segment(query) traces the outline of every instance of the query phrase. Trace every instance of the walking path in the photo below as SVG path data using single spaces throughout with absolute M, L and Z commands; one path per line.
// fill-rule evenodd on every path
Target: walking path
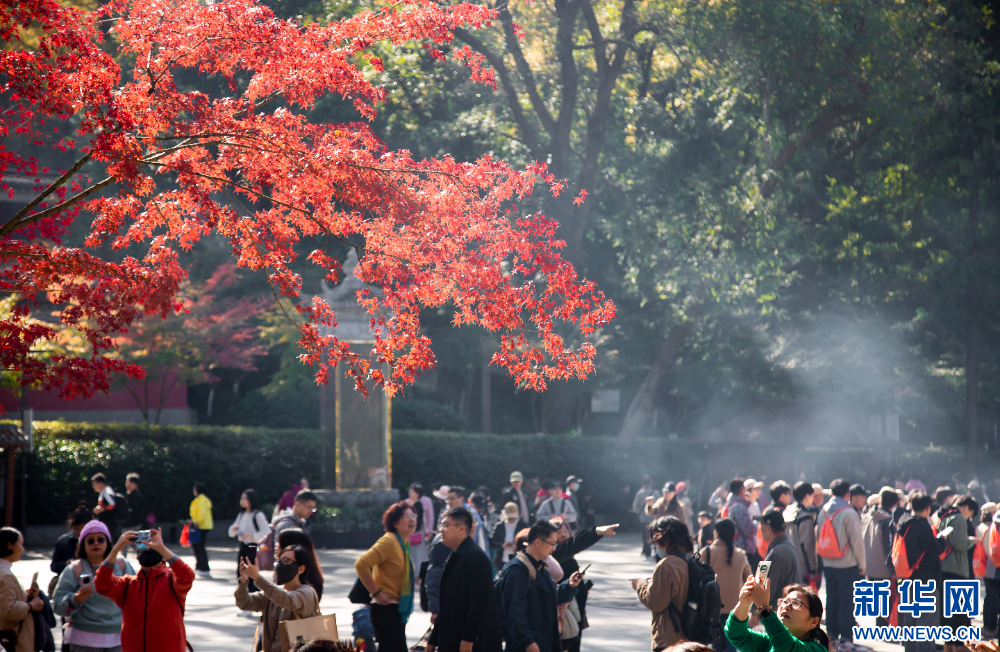
M 584 631 L 582 649 L 587 652 L 631 650 L 637 652 L 650 649 L 650 615 L 637 599 L 627 579 L 636 576 L 646 577 L 652 573 L 653 564 L 639 559 L 639 534 L 627 533 L 614 537 L 609 537 L 577 557 L 582 568 L 592 564 L 586 575 L 594 584 L 588 604 L 589 629 Z M 187 599 L 185 622 L 189 639 L 197 652 L 226 652 L 250 650 L 257 620 L 238 616 L 234 601 L 237 549 L 233 547 L 208 546 L 213 580 L 197 580 Z M 341 639 L 350 639 L 352 634 L 352 613 L 358 607 L 349 603 L 346 597 L 356 578 L 353 565 L 362 550 L 320 550 L 320 556 L 326 581 L 321 607 L 323 614 L 336 614 Z M 50 550 L 28 550 L 23 560 L 12 567 L 22 586 L 27 587 L 34 572 L 39 571 L 39 584 L 44 590 L 53 574 L 48 570 Z M 420 611 L 418 607 L 406 627 L 408 644 L 414 645 L 429 626 L 429 615 Z M 901 652 L 901 646 L 885 643 L 869 645 L 877 652 Z M 194 564 L 189 548 L 179 551 L 187 563 Z M 868 625 L 875 619 L 860 619 L 862 624 Z M 60 633 L 54 629 L 58 649 Z M 973 624 L 981 626 L 981 619 L 975 618 Z

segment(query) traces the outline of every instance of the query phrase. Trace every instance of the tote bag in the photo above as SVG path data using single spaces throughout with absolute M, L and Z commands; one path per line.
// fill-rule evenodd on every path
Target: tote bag
M 288 652 L 300 639 L 306 641 L 316 639 L 337 641 L 339 638 L 335 614 L 325 615 L 320 615 L 308 618 L 280 621 L 279 626 L 279 635 L 281 639 L 281 652 Z

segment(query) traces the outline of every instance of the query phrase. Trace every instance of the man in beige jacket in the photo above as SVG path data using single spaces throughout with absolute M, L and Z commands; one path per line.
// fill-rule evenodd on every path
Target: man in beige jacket
M 26 593 L 12 572 L 11 564 L 19 561 L 24 552 L 23 537 L 17 529 L 6 527 L 0 529 L 0 551 L 7 553 L 0 560 L 0 636 L 11 636 L 16 642 L 15 652 L 34 652 L 34 623 L 30 612 L 42 610 L 44 602 L 38 597 L 39 591 L 37 586 L 30 587 Z

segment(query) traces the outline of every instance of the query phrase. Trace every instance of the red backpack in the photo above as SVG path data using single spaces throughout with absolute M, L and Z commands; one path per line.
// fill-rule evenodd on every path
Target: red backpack
M 982 578 L 986 576 L 988 559 L 984 545 L 984 541 L 989 533 L 986 534 L 982 540 L 978 541 L 974 547 L 972 563 L 973 573 L 975 577 Z M 992 526 L 988 529 L 992 532 Z
M 983 537 L 987 542 L 985 545 L 985 549 L 988 556 L 995 566 L 1000 567 L 1000 537 L 997 532 L 997 528 L 995 524 L 991 524 L 988 535 Z
M 764 541 L 761 533 L 760 524 L 758 524 L 757 529 L 756 540 L 757 550 L 757 554 L 762 557 L 766 556 L 766 554 L 768 547 L 768 542 Z
M 896 576 L 901 579 L 908 579 L 917 568 L 922 560 L 925 553 L 922 552 L 919 558 L 911 566 L 907 555 L 903 532 L 898 532 L 895 538 L 892 546 L 891 557 Z
M 837 514 L 850 507 L 842 507 L 827 517 L 822 526 L 817 541 L 817 554 L 821 557 L 831 559 L 837 559 L 842 558 L 846 550 L 846 546 L 840 547 L 839 540 L 834 525 L 834 520 Z

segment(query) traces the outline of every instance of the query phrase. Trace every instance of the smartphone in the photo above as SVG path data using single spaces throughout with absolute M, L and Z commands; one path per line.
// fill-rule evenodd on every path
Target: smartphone
M 133 542 L 137 544 L 142 543 L 148 543 L 151 539 L 151 530 L 141 530 L 136 532 L 136 537 Z
M 93 579 L 93 574 L 80 574 L 80 582 L 82 586 L 86 586 L 90 585 Z
M 587 571 L 592 565 L 593 564 L 588 564 L 588 566 L 579 571 L 581 575 L 585 574 Z
M 758 563 L 757 572 L 757 582 L 760 584 L 764 584 L 767 579 L 772 562 L 768 561 L 762 561 Z
M 32 576 L 32 580 L 30 586 L 33 587 L 37 587 L 38 586 L 37 581 L 39 573 L 37 570 Z

